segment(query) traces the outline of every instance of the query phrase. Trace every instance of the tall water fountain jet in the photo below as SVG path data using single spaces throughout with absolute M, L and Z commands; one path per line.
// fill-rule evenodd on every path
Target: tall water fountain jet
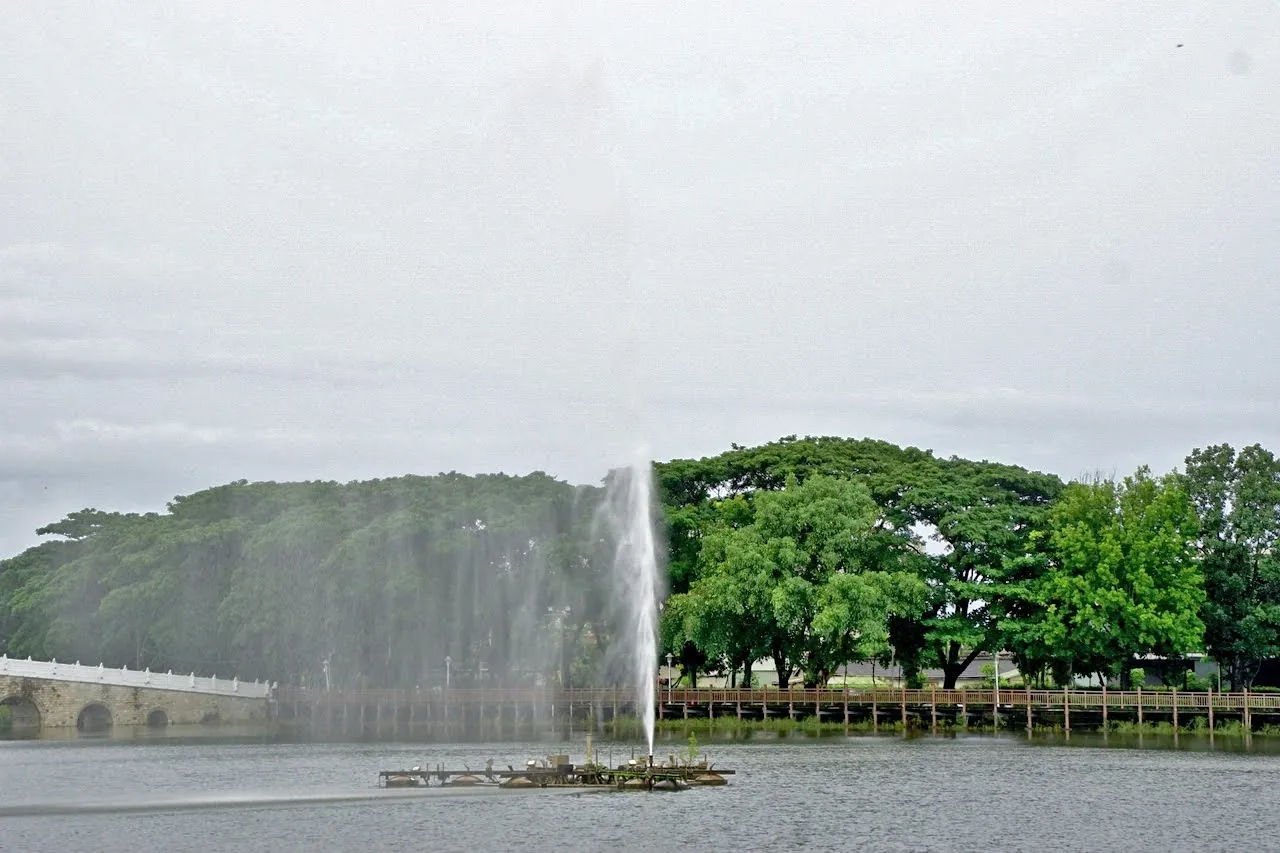
M 612 472 L 604 508 L 616 542 L 613 565 L 614 584 L 626 621 L 622 639 L 626 643 L 638 708 L 644 726 L 649 756 L 653 756 L 658 648 L 658 600 L 664 587 L 654 530 L 652 465 L 642 452 L 632 465 Z

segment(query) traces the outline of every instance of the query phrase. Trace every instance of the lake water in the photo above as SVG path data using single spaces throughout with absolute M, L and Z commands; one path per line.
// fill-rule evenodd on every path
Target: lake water
M 1071 743 L 975 735 L 956 737 L 871 736 L 765 739 L 703 745 L 714 762 L 739 771 L 729 786 L 666 794 L 432 789 L 382 792 L 374 786 L 378 769 L 439 764 L 480 768 L 490 756 L 500 766 L 563 749 L 580 761 L 583 744 L 336 744 L 146 738 L 0 741 L 0 849 L 18 851 L 382 850 L 400 848 L 431 851 L 778 850 L 937 851 L 1280 851 L 1280 757 L 1274 744 L 1255 737 L 1252 750 L 1222 737 L 1212 751 L 1204 741 L 1183 737 L 1177 750 L 1151 737 L 1133 738 L 1073 736 Z M 613 746 L 615 761 L 630 756 L 629 747 Z M 679 751 L 675 739 L 658 752 Z M 602 758 L 611 747 L 597 743 Z

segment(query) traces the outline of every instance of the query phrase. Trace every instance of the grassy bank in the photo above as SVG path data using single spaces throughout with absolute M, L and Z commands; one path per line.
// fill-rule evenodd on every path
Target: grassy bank
M 1209 732 L 1207 720 L 1198 716 L 1188 725 L 1179 725 L 1176 730 L 1171 723 L 1166 721 L 1137 723 L 1130 721 L 1111 722 L 1108 726 L 1106 732 L 1121 734 L 1142 734 L 1165 735 L 1182 734 L 1207 736 Z M 1239 720 L 1225 720 L 1217 723 L 1213 732 L 1216 737 L 1246 737 L 1247 731 Z M 1268 725 L 1252 731 L 1254 737 L 1280 737 L 1280 726 Z
M 686 735 L 693 733 L 700 735 L 732 737 L 755 732 L 779 734 L 831 735 L 860 732 L 871 732 L 872 728 L 869 722 L 852 723 L 847 726 L 840 722 L 821 722 L 812 717 L 797 720 L 784 717 L 772 718 L 765 720 L 740 720 L 735 717 L 726 717 L 713 720 L 706 718 L 658 720 L 654 728 L 659 735 Z M 638 719 L 630 717 L 619 717 L 607 729 L 618 738 L 635 738 L 643 735 L 643 725 Z M 879 731 L 901 731 L 901 726 L 880 725 Z

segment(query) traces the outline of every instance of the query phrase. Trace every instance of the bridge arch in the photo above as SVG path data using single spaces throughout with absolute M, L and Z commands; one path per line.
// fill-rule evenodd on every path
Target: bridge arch
M 169 718 L 166 711 L 161 708 L 155 708 L 150 711 L 146 718 L 146 726 L 153 728 L 163 728 L 169 725 Z
M 78 731 L 88 734 L 103 733 L 111 729 L 113 722 L 112 716 L 109 708 L 101 703 L 94 702 L 83 707 L 77 716 L 76 727 Z
M 28 697 L 17 695 L 10 695 L 0 699 L 0 706 L 6 707 L 9 712 L 10 726 L 13 731 L 32 731 L 40 728 L 42 717 L 40 709 L 33 700 Z

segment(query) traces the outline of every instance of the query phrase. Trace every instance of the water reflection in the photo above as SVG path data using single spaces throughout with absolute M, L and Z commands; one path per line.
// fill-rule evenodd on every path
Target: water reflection
M 1030 736 L 1023 733 L 944 730 L 936 733 L 922 731 L 870 733 L 798 728 L 773 731 L 753 728 L 708 730 L 692 727 L 684 730 L 666 728 L 656 740 L 665 748 L 686 743 L 691 733 L 699 742 L 718 743 L 788 741 L 836 742 L 857 739 L 924 741 L 938 740 L 953 741 L 959 740 L 979 744 L 991 742 L 1018 743 L 1039 747 L 1063 747 L 1168 750 L 1195 752 L 1219 752 L 1269 755 L 1280 754 L 1280 737 L 1272 735 L 1246 735 L 1240 732 L 1210 735 L 1206 732 L 1106 732 L 1037 732 Z
M 1017 732 L 988 732 L 965 730 L 886 732 L 843 731 L 839 729 L 814 729 L 803 727 L 772 729 L 692 726 L 686 729 L 666 727 L 657 733 L 655 750 L 660 753 L 685 750 L 692 734 L 700 744 L 767 743 L 817 743 L 830 745 L 854 740 L 961 741 L 974 745 L 997 742 L 1041 747 L 1208 752 L 1272 755 L 1280 754 L 1280 736 L 1254 734 L 1249 737 L 1238 731 L 1210 735 L 1206 732 L 1082 732 L 1038 731 L 1031 736 Z M 0 741 L 20 741 L 98 743 L 234 744 L 239 743 L 274 744 L 419 744 L 425 746 L 465 743 L 435 738 L 404 738 L 394 741 L 376 738 L 325 739 L 263 723 L 241 725 L 118 726 L 103 731 L 87 732 L 65 727 L 0 732 Z M 547 744 L 577 743 L 586 740 L 584 731 L 550 732 L 532 742 Z M 610 743 L 609 734 L 596 732 L 593 736 L 597 743 Z M 528 738 L 510 742 L 527 744 Z
M 419 743 L 238 743 L 204 737 L 198 743 L 144 736 L 0 744 L 0 845 L 9 850 L 82 849 L 129 852 L 221 849 L 364 849 L 370 846 L 470 850 L 662 850 L 695 845 L 737 850 L 983 851 L 1176 850 L 1250 850 L 1271 848 L 1280 833 L 1280 764 L 1269 755 L 1237 754 L 1245 739 L 1181 737 L 1122 735 L 1022 736 L 1018 734 L 807 735 L 758 731 L 730 742 L 698 730 L 697 743 L 718 765 L 739 771 L 728 787 L 662 795 L 525 796 L 379 797 L 375 773 L 389 766 L 482 765 L 490 756 L 501 764 L 547 753 L 548 743 L 427 744 Z M 644 746 L 595 737 L 595 749 L 613 762 Z M 661 751 L 679 752 L 688 734 L 664 731 Z M 582 755 L 586 734 L 580 733 L 553 750 Z M 1274 751 L 1271 739 L 1254 737 L 1251 751 Z

